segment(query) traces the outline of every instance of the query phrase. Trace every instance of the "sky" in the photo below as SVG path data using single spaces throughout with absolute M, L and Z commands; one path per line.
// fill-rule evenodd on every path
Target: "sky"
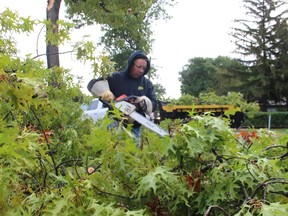
M 233 25 L 233 20 L 244 16 L 241 0 L 178 0 L 176 6 L 167 9 L 172 19 L 165 21 L 157 21 L 153 23 L 153 39 L 155 40 L 152 46 L 152 53 L 148 54 L 151 59 L 152 66 L 157 67 L 158 79 L 152 82 L 161 84 L 166 90 L 166 97 L 178 99 L 181 95 L 179 77 L 179 73 L 189 60 L 196 57 L 213 58 L 220 56 L 236 57 L 233 53 L 235 46 L 229 33 Z M 25 17 L 29 16 L 33 19 L 45 19 L 47 2 L 43 0 L 0 0 L 0 13 L 7 7 L 13 11 L 17 11 L 19 15 Z M 34 57 L 37 53 L 44 54 L 46 50 L 44 42 L 44 32 L 40 33 L 40 26 L 34 33 L 28 36 L 22 35 L 16 38 L 19 42 L 20 56 L 25 57 L 26 53 L 31 53 Z M 89 94 L 86 87 L 92 76 L 90 66 L 81 62 L 77 62 L 70 53 L 65 55 L 60 55 L 60 66 L 71 69 L 71 73 L 77 76 L 83 77 L 83 92 Z M 99 27 L 94 26 L 88 27 L 72 32 L 71 37 L 72 39 L 71 43 L 78 41 L 85 35 L 89 34 L 95 38 L 95 43 L 98 43 Z M 70 51 L 68 44 L 60 48 L 60 52 Z M 64 19 L 65 7 L 61 7 L 60 14 L 60 19 Z M 36 41 L 39 35 L 38 51 Z M 42 60 L 46 60 L 45 56 Z

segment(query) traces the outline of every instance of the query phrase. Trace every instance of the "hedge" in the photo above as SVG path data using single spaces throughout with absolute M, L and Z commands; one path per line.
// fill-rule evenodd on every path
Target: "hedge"
M 248 127 L 259 128 L 268 128 L 269 120 L 269 116 L 271 116 L 270 123 L 270 128 L 288 128 L 288 112 L 260 112 L 256 114 L 255 114 L 253 118 L 248 118 L 245 114 L 244 122 L 244 126 Z

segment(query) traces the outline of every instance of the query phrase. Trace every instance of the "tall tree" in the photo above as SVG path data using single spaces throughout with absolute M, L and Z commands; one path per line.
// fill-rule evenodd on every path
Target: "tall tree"
M 287 25 L 285 15 L 287 15 L 287 2 L 283 0 L 243 0 L 246 11 L 246 15 L 251 19 L 238 19 L 234 22 L 238 24 L 234 29 L 232 34 L 237 48 L 235 52 L 243 55 L 243 61 L 250 69 L 245 87 L 249 86 L 248 96 L 249 94 L 249 100 L 257 100 L 265 107 L 271 100 L 276 102 L 283 99 L 285 90 L 281 87 L 276 85 L 282 79 L 281 83 L 283 83 L 282 77 L 287 77 L 288 71 L 286 66 L 283 61 L 288 58 L 287 50 L 282 49 L 283 43 L 287 43 L 288 34 L 283 34 L 284 29 L 287 29 Z M 281 59 L 277 58 L 282 55 Z M 276 64 L 278 68 L 274 68 Z M 281 73 L 279 78 L 279 72 Z
M 278 24 L 279 26 L 276 31 L 277 45 L 278 49 L 276 53 L 275 54 L 275 61 L 273 69 L 274 70 L 275 82 L 275 89 L 277 94 L 280 98 L 279 97 L 280 100 L 284 99 L 285 100 L 286 98 L 286 105 L 288 110 L 288 102 L 287 104 L 288 96 L 288 84 L 287 86 L 288 80 L 288 19 L 283 19 L 285 20 L 279 20 Z

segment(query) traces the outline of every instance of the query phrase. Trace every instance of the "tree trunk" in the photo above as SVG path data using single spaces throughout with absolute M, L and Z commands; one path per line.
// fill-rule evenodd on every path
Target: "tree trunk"
M 47 2 L 46 19 L 51 21 L 52 28 L 51 26 L 51 28 L 53 33 L 58 33 L 58 29 L 57 22 L 59 19 L 59 15 L 60 5 L 62 0 L 47 0 Z M 48 68 L 52 68 L 55 66 L 60 66 L 59 55 L 59 49 L 58 45 L 54 45 L 49 41 L 48 41 L 46 49 L 47 59 L 47 66 Z M 54 81 L 52 85 L 55 87 L 58 86 L 57 79 L 54 79 Z

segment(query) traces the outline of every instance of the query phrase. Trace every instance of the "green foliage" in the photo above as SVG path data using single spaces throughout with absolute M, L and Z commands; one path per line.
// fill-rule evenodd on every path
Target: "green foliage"
M 17 53 L 16 42 L 11 36 L 16 33 L 21 33 L 19 32 L 27 33 L 32 32 L 34 28 L 35 22 L 36 21 L 33 21 L 28 18 L 19 17 L 19 13 L 15 13 L 8 9 L 7 9 L 0 14 L 0 33 L 1 31 L 0 38 L 0 53 L 4 54 L 8 54 L 12 55 Z
M 128 58 L 132 51 L 139 49 L 144 51 L 149 55 L 153 42 L 151 28 L 153 21 L 161 18 L 164 19 L 168 19 L 169 17 L 165 9 L 168 6 L 174 5 L 174 0 L 150 0 L 144 1 L 140 0 L 128 1 L 108 1 L 104 2 L 99 0 L 87 1 L 80 0 L 76 1 L 70 0 L 66 0 L 67 12 L 78 26 L 96 23 L 101 25 L 101 29 L 104 34 L 101 38 L 101 43 L 104 44 L 105 49 L 109 54 L 113 62 L 117 62 L 115 66 L 118 71 L 125 68 Z
M 246 78 L 245 74 L 246 68 L 239 60 L 229 58 L 229 57 L 218 56 L 218 57 L 214 59 L 210 58 L 203 58 L 199 57 L 191 59 L 188 62 L 183 68 L 183 70 L 179 72 L 181 85 L 181 94 L 189 94 L 193 95 L 197 97 L 202 93 L 214 92 L 218 95 L 228 94 L 226 92 L 238 92 L 245 93 L 245 89 L 241 88 L 241 85 L 246 82 Z
M 51 20 L 45 20 L 44 23 L 46 27 L 46 44 L 51 43 L 51 45 L 53 45 L 57 46 L 62 45 L 65 41 L 70 40 L 69 29 L 70 29 L 74 26 L 72 23 L 66 22 L 62 20 L 58 20 L 56 24 L 57 26 L 57 31 L 55 31 L 55 27 L 51 22 Z
M 206 58 L 197 57 L 199 58 L 190 59 L 188 64 L 185 66 L 181 72 L 179 72 L 180 76 L 181 88 L 181 93 L 184 94 L 189 94 L 193 95 L 198 96 L 200 92 L 207 90 L 211 87 L 214 86 L 215 74 L 217 69 L 215 65 L 213 64 L 213 60 L 210 58 Z
M 250 103 L 244 100 L 243 96 L 241 93 L 233 92 L 228 92 L 228 94 L 219 96 L 214 92 L 208 92 L 206 93 L 200 93 L 198 98 L 192 95 L 186 94 L 182 95 L 179 99 L 171 101 L 171 104 L 178 105 L 208 105 L 212 104 L 227 105 L 232 105 L 236 108 L 245 113 L 248 118 L 252 118 L 259 110 L 259 105 L 256 103 L 250 102 Z
M 196 97 L 192 95 L 186 94 L 184 94 L 180 96 L 181 97 L 176 100 L 173 100 L 172 103 L 176 105 L 194 105 L 199 104 L 199 99 Z
M 88 62 L 91 64 L 92 70 L 94 77 L 107 77 L 108 74 L 114 71 L 115 71 L 114 64 L 104 51 L 99 54 L 96 54 L 96 45 L 91 41 L 86 41 L 85 36 L 81 42 L 77 42 L 74 46 L 74 50 L 76 50 L 77 61 L 78 60 L 84 63 Z
M 114 120 L 107 115 L 104 119 L 96 123 L 89 119 L 83 119 L 82 102 L 90 99 L 81 94 L 78 85 L 73 83 L 73 77 L 64 68 L 56 68 L 52 71 L 45 68 L 41 62 L 28 58 L 22 61 L 18 58 L 11 58 L 10 53 L 1 53 L 0 66 L 0 181 L 0 215 L 157 215 L 200 215 L 212 213 L 216 215 L 267 215 L 275 213 L 282 215 L 287 215 L 287 149 L 288 135 L 273 133 L 267 130 L 243 131 L 236 131 L 230 128 L 228 120 L 206 115 L 193 117 L 192 121 L 185 123 L 166 121 L 159 126 L 169 130 L 170 136 L 161 137 L 143 128 L 141 148 L 137 148 L 135 140 L 129 134 L 129 127 L 124 130 L 119 110 L 112 111 L 111 115 L 120 119 L 120 127 L 107 128 Z M 56 88 L 49 85 L 56 80 L 59 84 Z
M 247 102 L 244 98 L 243 94 L 236 92 L 228 92 L 227 95 L 218 96 L 213 92 L 209 92 L 211 93 L 201 93 L 199 97 L 200 97 L 201 104 L 229 104 L 235 106 L 236 108 L 240 108 L 241 111 L 245 113 L 248 117 L 252 117 L 258 110 L 259 112 L 259 105 L 255 102 Z

